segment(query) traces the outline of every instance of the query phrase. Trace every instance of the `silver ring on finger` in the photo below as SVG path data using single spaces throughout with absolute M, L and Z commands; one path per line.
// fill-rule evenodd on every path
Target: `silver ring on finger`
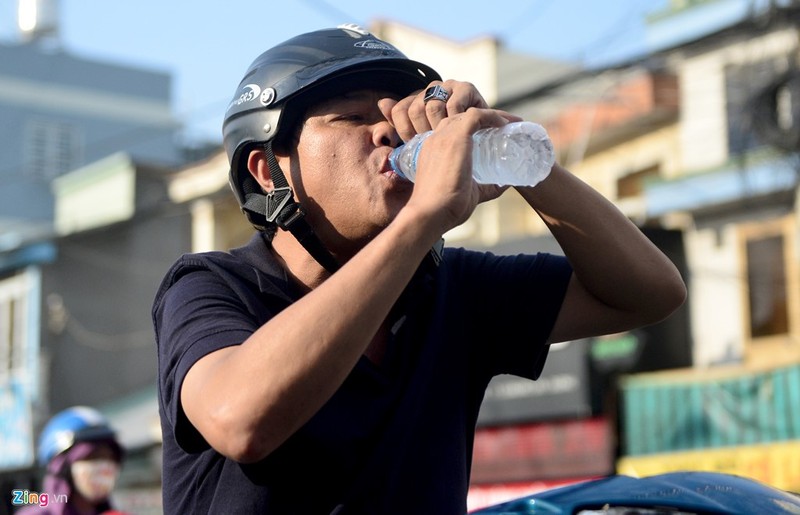
M 450 95 L 450 93 L 441 86 L 437 84 L 437 85 L 427 88 L 424 94 L 423 101 L 426 105 L 429 101 L 434 100 L 441 101 L 446 103 Z

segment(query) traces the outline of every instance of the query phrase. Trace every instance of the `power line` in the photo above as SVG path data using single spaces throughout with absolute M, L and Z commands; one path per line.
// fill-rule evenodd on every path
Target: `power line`
M 576 53 L 579 61 L 586 62 L 586 57 L 589 52 L 600 53 L 610 48 L 618 42 L 622 36 L 626 35 L 627 31 L 625 29 L 631 26 L 632 22 L 643 19 L 646 14 L 645 10 L 629 10 L 614 23 L 610 26 L 609 30 L 604 33 L 594 41 L 590 43 L 582 50 Z
M 500 35 L 505 39 L 512 39 L 517 33 L 521 32 L 528 27 L 535 21 L 546 13 L 549 7 L 553 4 L 553 0 L 544 0 L 540 2 L 535 2 L 530 5 L 514 19 L 510 26 L 505 29 L 500 31 Z
M 307 6 L 321 15 L 328 18 L 337 25 L 344 23 L 357 23 L 363 25 L 363 20 L 360 20 L 359 17 L 355 17 L 324 0 L 302 0 Z

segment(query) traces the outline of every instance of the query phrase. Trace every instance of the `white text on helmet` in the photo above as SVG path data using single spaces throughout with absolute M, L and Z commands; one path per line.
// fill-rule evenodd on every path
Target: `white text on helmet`
M 396 49 L 392 46 L 387 43 L 377 40 L 368 40 L 364 41 L 360 41 L 354 44 L 355 47 L 362 48 L 379 50 L 383 50 L 396 51 Z
M 260 97 L 261 92 L 261 88 L 256 84 L 248 84 L 244 86 L 241 94 L 233 100 L 229 106 L 229 109 L 234 106 L 238 106 L 242 104 L 253 100 Z

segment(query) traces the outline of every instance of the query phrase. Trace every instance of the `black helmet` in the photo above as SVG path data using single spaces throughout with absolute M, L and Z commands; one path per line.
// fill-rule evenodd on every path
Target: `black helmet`
M 312 105 L 326 94 L 329 87 L 345 80 L 357 88 L 362 80 L 367 86 L 378 85 L 385 89 L 404 95 L 425 87 L 433 80 L 440 80 L 439 75 L 428 66 L 411 60 L 390 44 L 355 26 L 350 25 L 332 29 L 326 29 L 299 35 L 268 50 L 255 59 L 247 71 L 226 111 L 223 126 L 223 137 L 225 149 L 233 166 L 239 150 L 247 144 L 272 140 L 279 133 L 287 129 L 281 125 L 282 112 Z
M 378 88 L 404 95 L 423 88 L 440 77 L 432 68 L 409 59 L 393 46 L 354 25 L 345 25 L 334 29 L 326 29 L 299 35 L 268 50 L 255 59 L 247 71 L 226 111 L 223 124 L 223 141 L 230 163 L 230 184 L 245 214 L 254 226 L 261 229 L 274 222 L 281 226 L 280 212 L 287 202 L 292 202 L 292 195 L 283 177 L 272 177 L 276 185 L 276 194 L 267 198 L 246 167 L 246 153 L 255 145 L 266 146 L 268 158 L 272 159 L 271 142 L 292 132 L 294 119 L 307 108 L 334 93 L 355 89 Z

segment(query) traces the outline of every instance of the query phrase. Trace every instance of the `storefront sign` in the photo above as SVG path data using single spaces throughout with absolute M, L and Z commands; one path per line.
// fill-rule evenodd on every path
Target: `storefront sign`
M 752 446 L 743 446 L 697 451 L 641 456 L 628 456 L 619 460 L 617 466 L 618 473 L 635 476 L 650 476 L 668 472 L 693 470 L 719 472 L 738 475 L 760 481 L 776 488 L 800 493 L 800 440 Z
M 493 379 L 486 391 L 478 420 L 478 425 L 494 425 L 569 417 L 573 418 L 588 416 L 591 412 L 588 372 L 586 353 L 586 341 L 582 340 L 560 344 L 552 345 L 542 374 L 538 380 L 534 381 L 513 376 L 500 376 Z
M 33 463 L 34 459 L 32 428 L 32 422 L 28 398 L 25 394 L 25 390 L 20 383 L 12 379 L 4 384 L 0 384 L 0 470 L 8 470 L 28 467 Z
M 743 446 L 800 440 L 800 364 L 769 370 L 732 370 L 724 373 L 711 371 L 702 373 L 681 372 L 634 375 L 623 380 L 622 385 L 624 431 L 622 440 L 624 454 L 631 456 L 678 452 L 699 449 Z
M 472 482 L 476 484 L 483 483 L 500 483 L 558 479 L 603 475 L 613 472 L 614 463 L 610 424 L 603 418 L 588 419 L 479 429 L 476 433 L 473 449 Z
M 594 478 L 586 478 L 564 481 L 536 481 L 517 483 L 473 486 L 469 488 L 467 503 L 468 511 L 471 511 L 508 501 L 521 497 L 534 494 L 542 491 L 565 486 L 587 480 L 596 479 Z

